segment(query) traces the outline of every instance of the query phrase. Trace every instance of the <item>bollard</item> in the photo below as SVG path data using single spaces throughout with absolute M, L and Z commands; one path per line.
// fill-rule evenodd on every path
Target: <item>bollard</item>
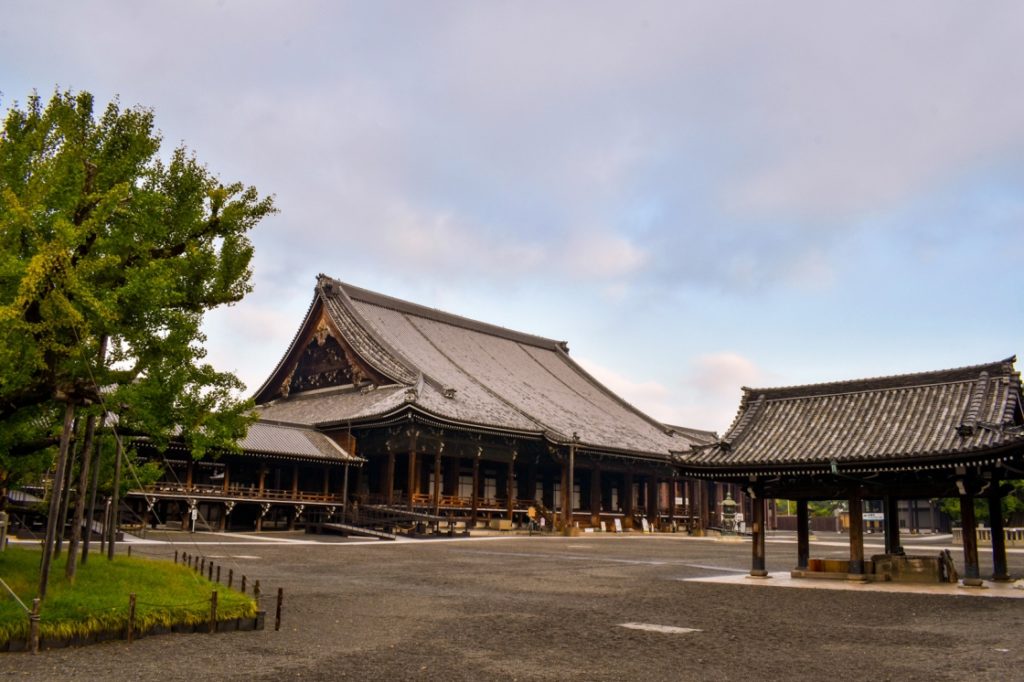
M 211 605 L 209 627 L 209 632 L 213 633 L 216 631 L 218 596 L 218 592 L 214 590 L 211 596 Z
M 232 588 L 233 584 L 233 569 L 229 569 L 228 576 L 228 582 L 227 584 L 228 588 Z
M 244 594 L 246 591 L 247 582 L 247 578 L 243 573 L 241 581 L 241 586 L 240 591 Z
M 278 589 L 277 599 L 275 621 L 275 631 L 279 631 L 281 623 L 281 617 L 283 597 L 283 587 Z
M 32 603 L 32 609 L 29 616 L 30 626 L 30 652 L 37 655 L 39 648 L 39 635 L 40 605 L 41 599 L 35 598 Z
M 260 604 L 261 589 L 260 588 L 260 581 L 256 580 L 254 583 L 253 592 L 253 596 L 256 603 L 257 608 L 259 608 Z
M 221 577 L 221 567 L 219 564 L 216 569 L 216 582 L 220 583 Z
M 133 643 L 136 611 L 136 595 L 134 592 L 129 594 L 129 610 L 127 630 L 127 640 L 129 644 Z

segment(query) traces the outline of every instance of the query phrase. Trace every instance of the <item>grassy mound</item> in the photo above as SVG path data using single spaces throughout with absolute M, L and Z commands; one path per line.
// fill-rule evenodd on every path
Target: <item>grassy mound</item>
M 65 558 L 64 555 L 51 566 L 50 581 L 40 614 L 40 637 L 85 637 L 102 632 L 123 629 L 128 623 L 129 593 L 136 593 L 136 630 L 209 622 L 210 598 L 213 591 L 218 590 L 218 620 L 255 616 L 257 609 L 254 600 L 241 593 L 210 581 L 183 565 L 141 558 L 115 557 L 113 561 L 97 558 L 78 568 L 78 575 L 73 586 L 64 579 Z M 29 608 L 38 588 L 40 550 L 10 547 L 0 554 L 0 576 Z M 27 614 L 5 589 L 0 585 L 0 643 L 28 637 L 29 627 Z

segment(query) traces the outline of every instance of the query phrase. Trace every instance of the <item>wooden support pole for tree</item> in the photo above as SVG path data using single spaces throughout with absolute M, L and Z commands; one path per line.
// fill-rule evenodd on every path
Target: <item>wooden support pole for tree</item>
M 49 508 L 46 533 L 43 546 L 38 593 L 40 599 L 44 599 L 48 582 L 48 578 L 53 555 L 54 538 L 57 532 L 59 511 L 61 507 L 61 481 L 63 480 L 74 417 L 75 406 L 69 399 L 66 406 L 57 464 Z
M 123 444 L 121 438 L 115 432 L 115 461 L 114 476 L 111 505 L 109 534 L 107 548 L 107 554 L 108 560 L 112 560 L 114 556 L 117 531 L 119 526 L 119 510 L 120 500 L 119 495 L 120 491 L 121 471 L 123 455 Z
M 77 494 L 75 506 L 72 516 L 72 523 L 65 574 L 67 579 L 73 583 L 76 577 L 78 552 L 82 537 L 82 528 L 85 518 L 85 510 L 88 485 L 90 480 L 89 476 L 96 422 L 96 416 L 90 414 L 86 419 L 85 434 L 81 450 L 81 463 Z M 87 535 L 91 535 L 91 525 L 87 530 Z
M 797 545 L 798 553 L 797 570 L 806 570 L 809 565 L 809 507 L 808 500 L 800 498 L 797 502 Z
M 68 449 L 63 477 L 61 481 L 60 508 L 58 514 L 58 523 L 54 548 L 54 557 L 58 557 L 62 554 L 72 489 L 72 481 L 76 457 L 76 449 L 72 443 Z M 77 441 L 80 435 L 80 420 L 76 419 L 72 428 L 72 438 Z
M 95 508 L 99 485 L 99 478 L 101 459 L 101 448 L 98 439 L 92 448 L 92 460 L 90 464 L 90 469 L 92 473 L 88 496 L 89 498 L 85 516 L 85 533 L 82 543 L 82 549 L 81 564 L 86 564 L 89 556 L 93 531 Z M 102 551 L 105 543 L 106 533 L 106 527 L 104 523 L 100 534 Z

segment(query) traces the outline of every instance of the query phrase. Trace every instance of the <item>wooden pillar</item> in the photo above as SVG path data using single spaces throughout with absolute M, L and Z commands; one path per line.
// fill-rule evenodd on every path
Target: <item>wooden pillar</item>
M 514 468 L 516 455 L 513 451 L 508 466 L 506 485 L 507 497 L 507 517 L 510 522 L 513 519 L 516 494 L 516 486 L 514 472 Z
M 259 470 L 258 489 L 258 495 L 261 499 L 263 497 L 265 490 L 265 484 L 267 469 L 265 462 L 261 462 Z
M 645 499 L 646 503 L 646 513 L 652 527 L 658 522 L 658 482 L 656 476 L 649 476 L 647 480 Z
M 389 450 L 387 458 L 385 471 L 383 479 L 381 483 L 386 505 L 391 506 L 394 501 L 394 486 L 395 464 L 395 453 Z
M 993 570 L 992 581 L 1007 581 L 1011 579 L 1008 573 L 1005 539 L 1005 533 L 1002 512 L 1000 482 L 996 477 L 991 484 L 988 496 L 988 504 L 990 521 Z
M 849 499 L 849 518 L 850 526 L 849 530 L 850 556 L 848 574 L 858 576 L 864 575 L 863 517 L 863 501 L 859 492 L 854 492 Z
M 884 496 L 884 514 L 885 550 L 887 554 L 901 554 L 903 550 L 901 546 L 898 510 L 898 499 L 892 495 Z
M 809 507 L 808 500 L 800 498 L 797 502 L 797 542 L 798 553 L 797 570 L 807 570 L 809 563 Z
M 968 491 L 959 496 L 960 504 L 963 548 L 965 568 L 962 582 L 964 586 L 975 587 L 981 586 L 977 539 L 977 527 L 974 506 L 974 495 Z
M 189 459 L 187 463 L 186 473 L 186 477 L 185 486 L 186 490 L 190 490 L 193 486 L 194 468 L 194 461 L 189 454 Z
M 345 463 L 343 471 L 343 478 L 341 490 L 342 504 L 342 521 L 344 522 L 347 509 L 348 488 L 349 474 L 349 464 Z
M 328 465 L 324 465 L 323 470 L 323 489 L 322 493 L 324 498 L 328 498 L 329 494 L 330 469 Z
M 590 513 L 590 520 L 591 526 L 597 528 L 600 524 L 601 499 L 600 488 L 600 484 L 601 474 L 600 469 L 596 463 L 591 470 L 590 493 L 590 499 L 589 503 Z
M 751 525 L 752 537 L 752 561 L 750 575 L 754 577 L 768 577 L 766 569 L 765 528 L 767 501 L 764 497 L 763 487 L 751 491 L 752 500 L 753 520 Z
M 471 526 L 475 527 L 477 522 L 479 502 L 480 476 L 480 460 L 482 449 L 478 449 L 477 453 L 473 460 L 472 477 L 473 475 L 471 502 Z
M 414 445 L 410 450 L 408 454 L 408 464 L 406 489 L 407 493 L 407 506 L 412 511 L 414 504 L 414 497 L 418 490 L 418 481 L 419 483 L 417 455 Z
M 434 463 L 434 475 L 432 495 L 432 503 L 434 515 L 438 515 L 440 510 L 441 486 L 441 453 L 443 449 L 443 444 L 438 447 L 438 449 L 435 454 Z
M 624 474 L 622 505 L 624 520 L 627 528 L 631 528 L 633 521 L 634 507 L 633 490 L 634 486 L 633 473 L 630 471 Z
M 223 492 L 226 493 L 229 491 L 230 479 L 230 469 L 229 465 L 227 461 L 224 462 L 223 488 Z
M 575 442 L 569 444 L 568 453 L 568 461 L 565 473 L 565 483 L 563 495 L 563 524 L 565 529 L 571 528 L 573 524 L 574 490 Z
M 296 499 L 298 496 L 298 488 L 299 468 L 299 464 L 293 464 L 291 487 L 291 494 L 293 499 Z
M 676 515 L 677 511 L 676 506 L 676 495 L 677 481 L 674 475 L 669 481 L 669 524 L 674 527 L 676 520 Z

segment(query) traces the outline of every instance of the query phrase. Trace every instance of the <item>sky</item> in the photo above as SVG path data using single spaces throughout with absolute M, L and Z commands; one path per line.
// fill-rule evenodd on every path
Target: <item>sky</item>
M 153 108 L 166 153 L 183 143 L 224 182 L 241 181 L 274 196 L 280 212 L 255 227 L 254 292 L 240 303 L 207 316 L 208 359 L 256 390 L 281 358 L 311 301 L 317 274 L 491 323 L 569 342 L 571 357 L 632 404 L 664 422 L 724 432 L 735 415 L 743 386 L 791 385 L 955 367 L 1000 360 L 1021 351 L 1024 337 L 1024 57 L 1024 3 L 750 1 L 368 2 L 228 0 L 172 2 L 5 0 L 0 25 L 0 111 L 24 102 L 31 91 L 88 90 L 102 105 L 111 100 Z

